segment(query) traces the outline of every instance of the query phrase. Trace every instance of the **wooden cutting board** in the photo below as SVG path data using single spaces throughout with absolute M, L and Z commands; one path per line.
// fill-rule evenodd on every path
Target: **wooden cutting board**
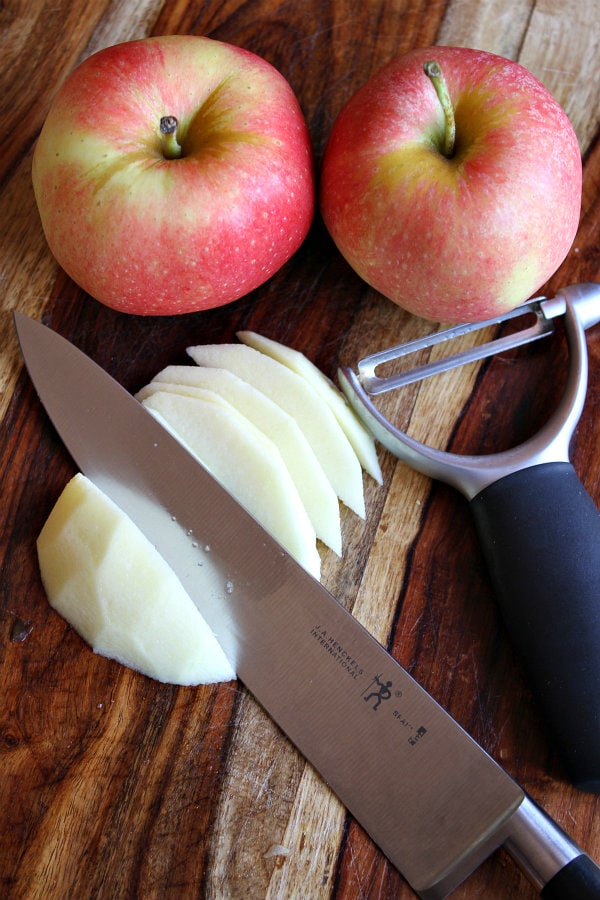
M 110 43 L 151 34 L 196 32 L 244 46 L 276 64 L 292 84 L 307 117 L 318 163 L 333 120 L 347 97 L 389 58 L 412 47 L 443 43 L 477 46 L 517 59 L 536 74 L 566 108 L 578 134 L 584 161 L 584 190 L 580 232 L 565 263 L 544 290 L 548 295 L 566 283 L 599 280 L 600 190 L 598 0 L 445 0 L 299 0 L 295 3 L 272 0 L 128 0 L 87 3 L 82 0 L 10 0 L 0 8 L 1 67 L 0 372 L 0 467 L 2 490 L 0 513 L 0 897 L 23 900 L 238 898 L 281 900 L 285 898 L 411 898 L 413 893 L 239 683 L 189 689 L 160 685 L 93 654 L 47 605 L 36 566 L 35 537 L 73 468 L 22 372 L 9 311 L 18 309 L 45 321 L 87 351 L 133 392 L 167 363 L 179 362 L 188 343 L 231 340 L 238 328 L 250 328 L 301 349 L 329 375 L 363 355 L 418 335 L 426 327 L 362 284 L 336 252 L 318 217 L 304 247 L 266 286 L 226 308 L 180 318 L 137 318 L 116 314 L 88 298 L 59 270 L 44 243 L 29 179 L 32 148 L 52 97 L 68 72 L 83 56 Z M 383 488 L 366 478 L 367 520 L 343 510 L 344 558 L 323 551 L 323 582 L 591 855 L 600 860 L 600 812 L 597 798 L 570 788 L 500 622 L 465 501 L 445 485 L 431 483 L 382 451 Z M 561 338 L 491 362 L 478 371 L 458 369 L 440 390 L 426 383 L 408 388 L 394 399 L 396 420 L 420 439 L 461 452 L 485 452 L 509 446 L 540 426 L 557 401 L 568 362 Z M 600 447 L 596 422 L 600 401 L 600 335 L 589 332 L 590 380 L 587 404 L 572 447 L 572 459 L 589 493 L 600 502 Z M 530 898 L 536 894 L 504 853 L 495 854 L 454 894 L 458 898 Z

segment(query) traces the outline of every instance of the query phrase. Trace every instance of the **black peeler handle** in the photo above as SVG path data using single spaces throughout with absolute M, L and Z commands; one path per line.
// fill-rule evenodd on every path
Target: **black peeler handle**
M 526 468 L 504 477 L 482 490 L 470 501 L 491 577 L 511 638 L 529 675 L 573 784 L 581 790 L 600 793 L 600 513 L 569 462 L 550 462 Z

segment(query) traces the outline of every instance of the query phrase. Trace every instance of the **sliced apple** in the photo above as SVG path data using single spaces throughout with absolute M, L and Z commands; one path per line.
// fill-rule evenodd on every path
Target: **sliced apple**
M 306 379 L 327 403 L 336 417 L 357 455 L 364 469 L 381 485 L 382 475 L 373 437 L 366 429 L 346 401 L 343 394 L 321 370 L 301 352 L 274 340 L 250 331 L 240 331 L 236 335 L 243 343 L 271 357 Z
M 224 681 L 235 678 L 235 672 L 208 625 L 172 570 L 141 531 L 110 499 L 82 474 L 78 474 L 67 484 L 39 535 L 37 547 L 41 576 L 50 603 L 95 651 L 160 681 L 186 685 Z
M 213 391 L 230 403 L 272 441 L 279 451 L 297 489 L 318 538 L 340 556 L 342 551 L 342 542 L 338 499 L 311 447 L 295 420 L 262 392 L 227 370 L 207 367 L 172 365 L 159 372 L 150 383 L 136 395 L 139 400 L 143 400 L 160 390 L 194 396 L 198 388 Z
M 163 391 L 157 391 L 142 401 L 144 406 L 159 418 L 172 432 L 293 557 L 315 577 L 320 578 L 320 559 L 316 546 L 316 534 L 296 488 L 279 452 L 272 442 L 228 402 L 212 391 L 198 389 L 195 397 Z
M 188 348 L 187 352 L 197 365 L 229 370 L 265 394 L 293 417 L 306 436 L 338 497 L 350 508 L 364 519 L 365 511 L 361 463 L 328 405 L 305 379 L 270 357 L 242 343 L 201 345 Z

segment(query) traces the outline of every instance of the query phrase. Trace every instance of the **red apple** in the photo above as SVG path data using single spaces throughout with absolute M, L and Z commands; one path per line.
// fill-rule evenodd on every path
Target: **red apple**
M 342 254 L 361 277 L 378 291 L 415 315 L 438 321 L 476 321 L 499 315 L 527 299 L 555 272 L 571 248 L 579 223 L 582 182 L 581 157 L 575 133 L 564 111 L 543 85 L 519 64 L 483 51 L 439 46 L 416 50 L 391 61 L 347 102 L 334 124 L 324 156 L 321 179 L 321 205 L 324 222 Z M 432 59 L 442 73 L 428 75 L 423 67 Z
M 179 35 L 143 39 L 112 46 L 89 57 L 70 74 L 54 101 L 33 153 L 33 185 L 46 239 L 58 262 L 83 289 L 106 305 L 129 313 L 154 315 L 184 313 L 229 303 L 262 284 L 291 257 L 306 236 L 314 211 L 314 174 L 308 130 L 296 98 L 284 77 L 265 60 L 245 50 L 204 37 Z

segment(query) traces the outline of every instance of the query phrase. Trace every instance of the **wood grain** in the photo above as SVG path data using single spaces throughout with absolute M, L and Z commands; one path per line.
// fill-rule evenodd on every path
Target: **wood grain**
M 107 44 L 152 33 L 198 33 L 239 44 L 264 56 L 286 75 L 306 112 L 318 166 L 333 119 L 352 92 L 395 53 L 435 43 L 477 46 L 521 61 L 552 90 L 572 118 L 584 160 L 584 190 L 580 230 L 570 255 L 546 287 L 547 294 L 568 282 L 600 280 L 598 247 L 600 192 L 598 0 L 439 0 L 303 0 L 294 4 L 277 0 L 105 0 L 93 4 L 78 0 L 8 0 L 0 10 L 1 65 L 0 246 L 0 479 L 0 670 L 4 699 L 0 713 L 0 895 L 15 900 L 190 898 L 269 900 L 288 898 L 407 900 L 415 895 L 240 683 L 186 690 L 158 684 L 94 655 L 47 605 L 37 571 L 34 539 L 73 467 L 22 373 L 10 313 L 15 308 L 44 320 L 73 340 L 134 392 L 167 363 L 182 361 L 187 344 L 231 339 L 239 328 L 250 328 L 300 348 L 329 374 L 374 350 L 409 339 L 432 327 L 407 315 L 362 284 L 337 254 L 318 216 L 303 248 L 268 284 L 227 308 L 174 319 L 123 317 L 88 298 L 60 271 L 45 245 L 29 179 L 32 149 L 53 95 L 76 61 Z M 327 586 L 583 847 L 600 860 L 599 799 L 570 788 L 500 621 L 465 502 L 453 491 L 414 472 L 381 451 L 384 487 L 365 479 L 367 514 L 364 522 L 343 509 L 344 559 L 323 550 L 323 579 Z M 560 337 L 549 347 L 536 347 L 447 375 L 442 386 L 425 381 L 386 399 L 385 412 L 421 440 L 463 452 L 486 452 L 510 445 L 539 426 L 557 401 L 569 360 Z M 596 422 L 600 401 L 600 339 L 589 332 L 590 378 L 587 402 L 572 448 L 572 460 L 593 499 L 600 502 L 600 458 Z M 534 898 L 534 890 L 502 851 L 488 860 L 453 895 L 460 899 Z

